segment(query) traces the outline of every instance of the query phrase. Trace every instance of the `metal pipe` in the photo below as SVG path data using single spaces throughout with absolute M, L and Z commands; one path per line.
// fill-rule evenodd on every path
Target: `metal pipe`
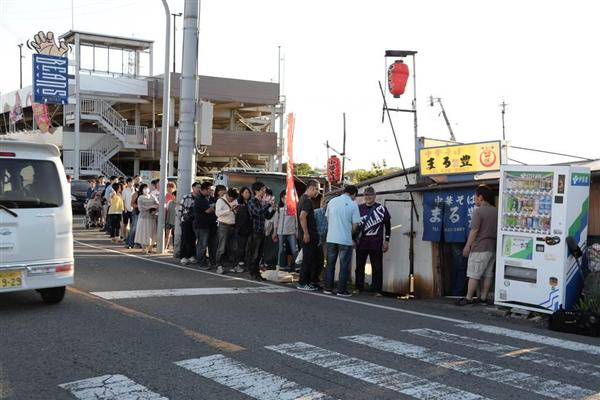
M 170 13 L 173 17 L 173 68 L 172 72 L 176 72 L 176 17 L 181 17 L 183 13 Z
M 165 56 L 163 82 L 163 108 L 161 136 L 160 178 L 158 219 L 157 228 L 157 253 L 164 254 L 164 228 L 166 212 L 165 207 L 165 202 L 168 161 L 169 127 L 169 115 L 170 85 L 169 55 L 170 51 L 170 12 L 168 4 L 166 0 L 162 0 L 165 12 L 165 20 L 166 24 L 165 31 Z
M 344 177 L 345 169 L 346 149 L 346 116 L 344 111 L 343 116 L 343 147 L 342 154 L 341 179 L 341 183 L 343 187 L 345 182 Z
M 417 107 L 417 95 L 416 72 L 416 60 L 415 53 L 412 54 L 413 68 L 413 100 L 412 105 L 414 112 L 413 116 L 414 120 L 414 135 L 415 157 L 415 165 L 418 165 L 417 160 L 419 159 L 418 142 L 418 130 Z M 391 124 L 391 118 L 390 121 Z M 418 220 L 418 214 L 417 217 Z
M 401 163 L 403 171 L 406 171 L 405 165 L 403 159 L 400 149 L 395 131 L 389 110 L 387 107 L 387 102 L 385 97 L 385 93 L 382 86 L 381 81 L 378 81 L 383 100 L 384 104 L 384 110 L 386 111 L 390 124 L 399 156 Z M 413 207 L 417 220 L 419 220 L 419 215 L 417 212 L 416 207 Z M 408 177 L 408 175 L 405 175 L 406 181 L 406 185 L 410 184 Z M 415 133 L 416 131 L 416 108 L 415 110 Z M 411 200 L 414 205 L 414 198 L 411 192 Z M 415 147 L 417 144 L 415 140 Z
M 76 62 L 75 69 L 75 98 L 76 102 L 75 107 L 74 146 L 73 173 L 73 179 L 78 180 L 80 176 L 80 116 L 81 112 L 80 89 L 80 64 L 81 60 L 80 39 L 79 33 L 75 33 L 75 58 Z
M 22 89 L 22 60 L 23 58 L 22 53 L 22 49 L 23 43 L 19 43 L 21 44 L 18 44 L 19 50 L 20 69 L 20 89 Z

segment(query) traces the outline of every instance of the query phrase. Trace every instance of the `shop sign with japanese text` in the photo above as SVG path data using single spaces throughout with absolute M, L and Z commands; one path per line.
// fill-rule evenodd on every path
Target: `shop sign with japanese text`
M 501 145 L 500 141 L 495 141 L 491 142 L 477 143 L 451 146 L 424 148 L 420 149 L 420 172 L 422 176 L 433 175 L 445 175 L 454 174 L 473 173 L 485 171 L 495 171 L 500 169 L 501 157 L 500 158 Z
M 466 242 L 469 232 L 472 215 L 475 208 L 475 189 L 469 188 L 424 193 L 424 214 L 423 219 L 424 225 L 423 236 L 423 240 L 428 241 L 441 241 L 442 239 L 447 242 Z

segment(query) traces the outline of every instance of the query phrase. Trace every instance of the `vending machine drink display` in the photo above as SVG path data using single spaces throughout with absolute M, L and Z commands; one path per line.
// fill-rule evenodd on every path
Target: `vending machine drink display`
M 585 249 L 587 241 L 590 173 L 588 168 L 564 166 L 502 166 L 500 185 L 495 294 L 495 304 L 548 313 L 552 313 L 561 306 L 569 310 L 576 302 L 583 283 L 583 276 L 579 260 L 570 253 L 566 239 L 571 236 L 581 249 Z

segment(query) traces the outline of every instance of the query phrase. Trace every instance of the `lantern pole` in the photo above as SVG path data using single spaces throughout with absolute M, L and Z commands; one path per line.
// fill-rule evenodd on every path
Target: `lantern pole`
M 345 168 L 346 150 L 346 116 L 344 111 L 343 116 L 343 145 L 341 157 L 342 156 L 341 177 L 341 181 L 343 187 L 345 182 L 344 177 Z
M 412 55 L 413 73 L 412 75 L 413 79 L 413 98 L 412 102 L 414 125 L 414 137 L 415 159 L 415 165 L 418 165 L 419 156 L 418 143 L 418 127 L 417 110 L 416 77 L 416 62 L 415 58 L 416 52 L 412 52 L 411 57 Z

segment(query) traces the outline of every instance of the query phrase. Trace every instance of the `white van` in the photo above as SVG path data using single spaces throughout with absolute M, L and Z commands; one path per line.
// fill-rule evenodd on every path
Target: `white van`
M 71 196 L 61 160 L 59 150 L 56 146 L 7 140 L 0 139 L 0 293 L 34 289 L 38 291 L 45 303 L 58 303 L 63 299 L 66 285 L 72 284 L 74 280 L 74 271 Z

